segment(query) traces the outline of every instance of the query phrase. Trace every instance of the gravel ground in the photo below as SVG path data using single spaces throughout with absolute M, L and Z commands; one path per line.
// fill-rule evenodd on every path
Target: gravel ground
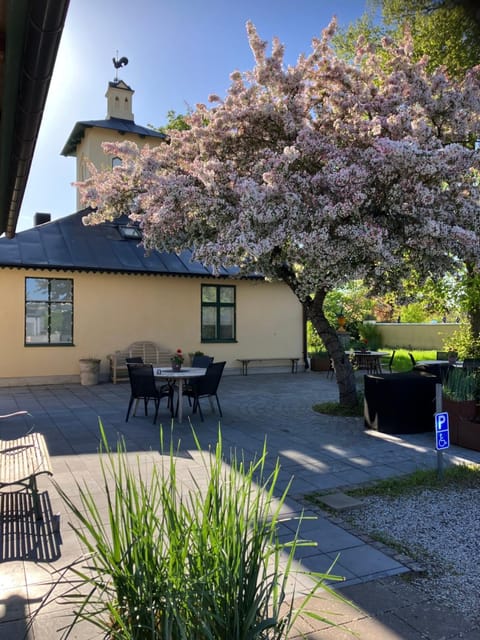
M 420 589 L 432 596 L 439 604 L 445 602 L 456 608 L 469 619 L 480 620 L 480 487 L 464 489 L 424 490 L 415 495 L 408 495 L 396 498 L 372 496 L 362 498 L 364 506 L 350 512 L 347 519 L 350 524 L 373 537 L 380 536 L 381 540 L 391 545 L 393 541 L 400 544 L 410 556 L 414 558 L 426 568 L 426 574 L 411 578 L 413 583 Z

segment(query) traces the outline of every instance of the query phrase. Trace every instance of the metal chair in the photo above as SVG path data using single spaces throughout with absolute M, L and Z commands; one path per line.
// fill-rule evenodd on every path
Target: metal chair
M 215 397 L 217 404 L 220 417 L 222 413 L 217 392 L 226 362 L 212 363 L 208 365 L 205 376 L 198 378 L 192 379 L 190 383 L 184 390 L 184 395 L 193 400 L 193 408 L 192 412 L 196 413 L 197 407 L 202 421 L 204 421 L 203 415 L 200 404 L 200 398 L 210 398 Z
M 204 368 L 208 368 L 209 364 L 213 362 L 214 358 L 210 356 L 206 355 L 194 355 L 192 359 L 192 367 Z
M 397 350 L 393 350 L 391 355 L 388 361 L 387 366 L 390 373 L 394 372 L 393 371 L 393 363 L 396 351 Z
M 155 412 L 153 424 L 155 424 L 158 414 L 160 401 L 163 397 L 168 398 L 167 404 L 173 417 L 173 389 L 168 385 L 157 386 L 153 371 L 153 366 L 150 364 L 136 364 L 132 363 L 127 364 L 129 377 L 131 388 L 131 394 L 126 416 L 127 423 L 134 400 L 144 400 L 145 417 L 148 415 L 148 404 L 150 400 L 153 400 L 155 407 Z M 133 414 L 135 416 L 136 409 L 136 405 Z
M 411 362 L 413 368 L 416 364 L 416 362 L 415 358 L 411 352 L 408 353 Z

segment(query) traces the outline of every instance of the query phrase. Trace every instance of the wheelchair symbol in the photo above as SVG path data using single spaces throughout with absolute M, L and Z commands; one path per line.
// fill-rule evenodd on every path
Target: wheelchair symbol
M 442 431 L 438 439 L 438 448 L 440 449 L 447 448 L 448 446 L 448 440 L 444 438 L 444 435 Z

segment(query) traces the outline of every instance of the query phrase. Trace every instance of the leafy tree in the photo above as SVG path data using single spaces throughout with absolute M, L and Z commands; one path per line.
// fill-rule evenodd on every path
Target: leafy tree
M 251 23 L 246 25 L 256 65 L 250 73 L 233 72 L 226 99 L 211 96 L 212 108 L 200 104 L 186 119 L 190 129 L 171 132 L 171 145 L 140 149 L 130 142 L 104 144 L 105 151 L 120 157 L 123 163 L 110 172 L 96 172 L 79 187 L 85 203 L 98 209 L 84 219 L 87 225 L 113 219 L 125 211 L 142 226 L 145 247 L 175 252 L 192 246 L 195 258 L 217 269 L 223 264 L 238 265 L 241 275 L 256 271 L 287 284 L 301 303 L 335 363 L 341 405 L 357 403 L 355 376 L 337 334 L 323 312 L 327 293 L 353 279 L 362 279 L 378 291 L 395 289 L 414 270 L 420 281 L 451 268 L 457 255 L 467 255 L 477 265 L 480 255 L 477 214 L 480 185 L 473 168 L 479 167 L 479 153 L 456 142 L 475 135 L 480 113 L 480 69 L 469 71 L 462 81 L 451 80 L 442 69 L 430 73 L 412 57 L 412 42 L 384 43 L 390 55 L 382 67 L 373 48 L 365 46 L 358 52 L 363 64 L 355 66 L 337 57 L 329 43 L 336 24 L 332 23 L 312 44 L 312 54 L 301 56 L 295 66 L 286 68 L 283 62 L 284 47 L 275 38 L 271 56 Z
M 151 127 L 163 133 L 168 133 L 173 130 L 180 131 L 188 130 L 189 126 L 186 121 L 185 115 L 181 114 L 177 114 L 174 110 L 169 110 L 167 113 L 167 124 L 163 126 L 159 127 Z
M 429 67 L 433 69 L 441 65 L 445 65 L 449 72 L 457 77 L 461 77 L 470 68 L 480 63 L 480 23 L 472 19 L 472 13 L 466 3 L 449 1 L 421 0 L 371 0 L 371 4 L 377 8 L 381 8 L 385 25 L 397 31 L 407 22 L 410 26 L 414 47 L 414 54 L 418 60 L 423 54 L 429 57 Z
M 382 35 L 398 37 L 407 22 L 411 31 L 413 46 L 413 58 L 419 60 L 424 56 L 428 57 L 428 68 L 433 69 L 441 65 L 445 66 L 448 73 L 457 78 L 462 78 L 468 69 L 480 63 L 480 9 L 476 1 L 462 0 L 369 0 L 371 12 L 355 22 L 346 31 L 336 34 L 334 44 L 340 55 L 352 57 L 354 49 L 354 45 L 360 36 L 370 42 L 379 42 Z M 471 334 L 480 339 L 480 277 L 477 265 L 466 261 L 464 275 L 458 280 L 458 291 L 462 292 L 462 305 L 467 314 Z M 382 11 L 383 23 L 374 22 L 373 16 L 378 8 Z M 463 143 L 473 145 L 475 140 L 466 138 Z M 419 315 L 428 314 L 428 307 Z M 418 281 L 413 284 L 418 292 Z M 446 313 L 449 305 L 444 304 Z M 423 296 L 430 297 L 428 292 Z

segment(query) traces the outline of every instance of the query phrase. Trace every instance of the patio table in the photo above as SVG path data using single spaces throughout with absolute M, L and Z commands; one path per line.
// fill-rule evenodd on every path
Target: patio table
M 175 371 L 170 368 L 153 367 L 154 374 L 155 378 L 164 379 L 170 381 L 174 381 L 178 382 L 178 408 L 177 419 L 180 424 L 183 418 L 183 391 L 184 381 L 192 378 L 204 376 L 206 373 L 206 368 L 192 367 L 183 368 L 179 371 Z

